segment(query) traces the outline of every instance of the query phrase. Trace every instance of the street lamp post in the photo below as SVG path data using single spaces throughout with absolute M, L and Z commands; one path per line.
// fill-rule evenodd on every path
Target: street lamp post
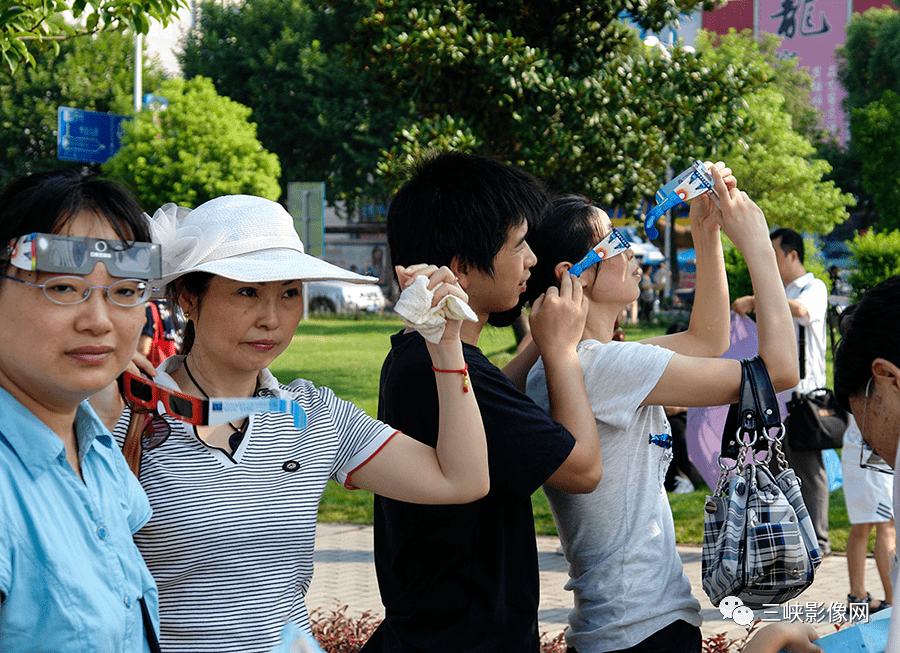
M 673 276 L 677 268 L 674 243 L 674 231 L 675 209 L 673 208 L 667 212 L 664 234 L 664 249 L 665 255 L 668 260 L 669 270 L 666 276 L 665 295 L 671 298 L 672 290 Z M 674 41 L 675 35 L 674 30 L 670 30 L 667 44 L 654 35 L 648 35 L 643 42 L 646 47 L 659 49 L 663 59 L 670 63 L 672 59 L 671 50 L 675 48 Z M 674 174 L 671 166 L 667 166 L 666 179 L 667 183 L 672 180 Z M 688 53 L 696 53 L 695 47 L 690 46 L 682 46 L 681 50 Z

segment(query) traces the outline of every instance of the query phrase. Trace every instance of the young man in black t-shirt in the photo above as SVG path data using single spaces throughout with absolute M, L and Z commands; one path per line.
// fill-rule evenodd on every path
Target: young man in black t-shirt
M 533 343 L 501 371 L 476 347 L 485 323 L 510 322 L 518 313 L 519 300 L 536 259 L 525 241 L 529 223 L 538 219 L 548 200 L 542 182 L 525 172 L 487 157 L 448 152 L 422 162 L 391 202 L 387 226 L 391 260 L 397 266 L 424 260 L 453 269 L 479 322 L 464 322 L 461 332 L 466 362 L 486 431 L 492 487 L 486 498 L 467 505 L 423 506 L 375 497 L 375 561 L 386 618 L 363 649 L 364 653 L 421 651 L 429 653 L 491 652 L 535 653 L 540 649 L 537 616 L 539 593 L 537 552 L 530 496 L 544 483 L 569 492 L 592 492 L 599 482 L 602 469 L 597 432 L 576 353 L 588 308 L 580 287 L 568 275 L 533 306 L 531 317 Z M 392 348 L 384 363 L 380 382 L 379 418 L 431 446 L 437 446 L 438 414 L 435 381 L 424 339 L 416 332 L 401 332 L 392 337 Z M 528 371 L 540 350 L 547 368 L 552 420 L 521 391 Z

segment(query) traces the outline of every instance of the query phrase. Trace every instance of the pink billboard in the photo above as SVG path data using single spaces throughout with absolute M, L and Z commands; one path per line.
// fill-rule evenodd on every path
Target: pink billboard
M 837 65 L 834 55 L 835 48 L 844 43 L 850 8 L 850 0 L 757 0 L 759 32 L 768 32 L 780 36 L 783 40 L 779 50 L 783 57 L 798 57 L 802 66 L 808 67 L 813 80 L 810 98 L 813 105 L 821 111 L 825 128 L 837 135 L 841 142 L 845 142 L 848 135 L 847 122 L 841 106 L 845 93 L 837 78 Z

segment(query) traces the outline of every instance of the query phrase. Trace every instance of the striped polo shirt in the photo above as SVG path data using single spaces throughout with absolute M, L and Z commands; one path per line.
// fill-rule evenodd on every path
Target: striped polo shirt
M 260 396 L 273 395 L 295 401 L 307 412 L 307 429 L 295 429 L 291 416 L 280 413 L 251 414 L 245 437 L 232 455 L 202 442 L 191 425 L 167 417 L 172 432 L 164 444 L 143 453 L 140 479 L 149 497 L 154 517 L 134 538 L 160 589 L 161 647 L 168 652 L 267 651 L 277 643 L 281 628 L 289 619 L 310 630 L 304 598 L 311 580 L 318 504 L 329 478 L 346 485 L 353 471 L 365 464 L 396 432 L 327 389 L 299 379 L 284 387 L 265 369 L 259 376 Z M 184 357 L 176 356 L 164 361 L 155 380 L 160 385 L 178 388 L 166 371 L 177 369 Z M 127 410 L 113 432 L 120 444 L 124 439 L 130 414 Z

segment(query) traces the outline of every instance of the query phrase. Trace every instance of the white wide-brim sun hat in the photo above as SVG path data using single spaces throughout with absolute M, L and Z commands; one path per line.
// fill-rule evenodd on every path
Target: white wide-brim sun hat
M 208 201 L 192 210 L 170 203 L 163 206 L 149 219 L 154 242 L 162 246 L 162 276 L 158 283 L 164 285 L 188 273 L 202 271 L 243 282 L 258 283 L 287 280 L 338 280 L 356 283 L 375 283 L 378 279 L 354 273 L 305 253 L 291 216 L 280 204 L 260 197 L 230 194 Z

